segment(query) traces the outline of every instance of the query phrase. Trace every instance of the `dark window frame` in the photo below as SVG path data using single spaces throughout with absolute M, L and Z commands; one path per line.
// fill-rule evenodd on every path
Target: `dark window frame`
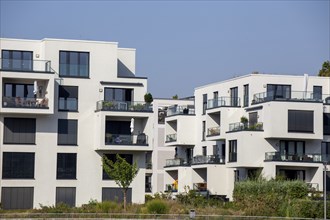
M 76 112 L 78 112 L 79 106 L 78 108 L 79 102 L 79 86 L 61 85 L 59 85 L 58 90 L 59 91 L 58 96 L 58 111 Z M 67 92 L 68 94 L 67 90 L 64 89 L 66 88 L 76 88 L 77 90 L 77 91 L 73 93 L 76 93 L 76 97 L 75 98 L 74 94 L 71 94 L 72 97 L 71 98 L 69 93 L 67 96 L 60 96 L 61 94 Z M 69 109 L 68 106 L 68 101 L 69 97 L 71 99 L 76 99 L 76 109 Z M 60 108 L 61 104 L 60 103 L 63 98 L 64 107 L 62 108 Z
M 3 152 L 2 163 L 2 179 L 34 179 L 35 173 L 35 153 L 29 152 Z
M 78 178 L 76 178 L 77 172 L 77 153 L 57 153 L 57 160 L 56 179 L 59 180 L 65 180 L 72 179 L 74 180 Z
M 244 88 L 243 92 L 244 90 L 243 99 L 243 107 L 245 107 L 249 106 L 249 84 L 246 84 L 242 87 Z
M 230 106 L 234 107 L 238 107 L 239 106 L 238 95 L 238 87 L 234 87 L 230 88 Z
M 330 113 L 323 113 L 323 134 L 326 135 L 330 135 Z
M 57 145 L 61 145 L 76 146 L 78 145 L 78 120 L 74 119 L 58 119 L 58 126 L 57 141 Z M 72 133 L 70 132 L 72 127 L 75 127 L 73 128 L 75 132 L 76 133 Z M 70 137 L 71 139 L 73 135 L 74 140 L 73 141 L 71 140 L 70 142 Z M 60 133 L 64 131 L 66 131 L 66 133 Z M 66 142 L 65 140 L 66 138 Z
M 60 50 L 59 53 L 59 74 L 61 77 L 76 78 L 89 78 L 90 74 L 90 52 L 82 51 L 74 51 Z M 79 74 L 81 74 L 81 71 L 79 67 L 84 64 L 80 64 L 81 62 L 81 54 L 87 54 L 87 60 L 88 58 L 87 67 L 87 76 L 83 76 Z M 79 66 L 77 68 L 77 75 L 71 75 L 73 74 L 70 69 L 70 65 L 73 65 L 70 56 L 71 53 L 77 53 L 78 64 L 75 65 Z M 66 58 L 64 63 L 60 62 L 62 61 L 62 59 L 61 57 L 63 53 L 66 53 Z M 62 65 L 68 65 L 65 69 L 65 73 L 64 75 Z
M 237 150 L 238 148 L 237 144 L 237 140 L 229 140 L 229 162 L 237 162 Z
M 33 70 L 33 51 L 17 50 L 2 50 L 1 53 L 1 61 L 2 61 L 1 65 L 1 69 L 6 70 L 19 71 L 23 71 L 32 72 Z M 13 61 L 16 61 L 20 61 L 20 68 L 14 68 L 13 65 Z M 15 59 L 14 60 L 13 55 L 14 51 L 16 53 L 20 53 L 20 59 Z M 9 68 L 4 68 L 4 64 L 5 60 L 9 60 Z M 24 59 L 24 53 L 29 54 L 30 58 L 31 59 Z M 28 66 L 28 68 L 24 68 L 24 65 L 26 61 L 28 61 L 30 62 Z M 4 58 L 6 57 L 4 54 L 5 52 L 9 52 L 9 58 Z
M 109 87 L 105 87 L 104 90 L 104 100 L 107 101 L 113 101 L 126 102 L 130 102 L 134 100 L 133 98 L 134 94 L 134 89 L 128 88 L 119 88 Z M 120 90 L 122 94 L 122 97 L 120 99 L 116 99 L 116 92 L 117 94 Z M 112 90 L 112 97 L 108 97 L 106 91 L 108 90 Z
M 202 107 L 203 107 L 202 111 L 202 115 L 205 115 L 206 114 L 207 104 L 207 94 L 203 94 L 203 103 Z
M 3 123 L 4 127 L 3 132 L 3 144 L 10 144 L 29 145 L 35 145 L 36 143 L 36 118 L 21 118 L 9 117 L 5 117 Z M 20 130 L 18 132 L 14 132 L 16 128 Z M 27 132 L 30 128 L 31 132 Z M 31 141 L 27 141 L 27 139 L 31 139 Z M 26 137 L 28 133 L 30 136 Z
M 288 123 L 287 121 L 288 127 L 288 132 L 301 133 L 313 133 L 314 131 L 314 111 L 310 110 L 288 110 Z
M 291 99 L 292 87 L 291 85 L 287 84 L 267 84 L 267 99 L 273 100 L 280 99 Z M 285 88 L 289 88 L 289 90 L 288 95 Z M 270 93 L 273 92 L 273 94 Z

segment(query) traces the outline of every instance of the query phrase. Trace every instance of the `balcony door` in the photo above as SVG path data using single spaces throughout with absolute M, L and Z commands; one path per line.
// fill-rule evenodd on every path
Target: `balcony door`
M 127 102 L 131 102 L 133 99 L 133 89 L 117 88 L 105 88 L 104 99 L 106 101 L 112 101 Z
M 291 85 L 282 85 L 272 84 L 268 84 L 267 87 L 267 98 L 271 99 L 269 100 L 282 99 L 290 99 L 291 97 Z
M 286 159 L 290 159 L 294 160 L 296 156 L 301 156 L 305 154 L 305 142 L 303 141 L 280 141 L 280 151 L 281 155 L 286 157 Z
M 9 70 L 24 71 L 32 71 L 33 69 L 33 52 L 29 51 L 25 51 L 7 50 L 2 50 L 2 64 L 1 69 Z

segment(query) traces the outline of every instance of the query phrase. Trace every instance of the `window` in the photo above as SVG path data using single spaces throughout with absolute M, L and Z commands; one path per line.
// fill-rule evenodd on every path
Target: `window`
M 132 101 L 133 91 L 133 89 L 129 89 L 115 88 L 105 88 L 104 96 L 104 100 L 107 101 L 119 101 L 128 102 Z
M 3 209 L 32 209 L 33 207 L 34 188 L 32 187 L 2 187 L 1 194 L 1 205 Z
M 32 84 L 21 84 L 9 83 L 5 83 L 4 93 L 5 97 L 16 97 L 33 98 L 35 97 L 33 92 L 34 88 L 34 85 Z
M 59 100 L 58 109 L 61 111 L 77 111 L 78 109 L 78 87 L 76 86 L 59 86 Z
M 206 122 L 204 121 L 202 121 L 202 141 L 205 141 L 206 125 Z
M 1 68 L 5 70 L 27 71 L 33 71 L 33 59 L 32 61 L 33 56 L 33 52 L 29 51 L 25 51 L 7 50 L 2 50 L 2 64 Z
M 293 110 L 288 110 L 288 132 L 306 132 L 311 133 L 313 132 L 314 122 L 314 116 L 313 111 Z
M 203 116 L 206 112 L 207 104 L 207 94 L 203 94 L 203 114 L 202 112 Z
M 290 99 L 291 97 L 291 86 L 289 85 L 284 85 L 268 84 L 267 87 L 267 99 L 271 100 L 280 99 Z
M 87 52 L 80 52 L 64 51 L 60 51 L 60 76 L 63 77 L 75 77 L 88 78 L 89 76 L 89 53 Z
M 323 116 L 323 131 L 324 135 L 330 135 L 330 113 L 324 113 Z
M 237 162 L 237 140 L 230 140 L 229 143 L 229 162 Z
M 281 156 L 287 156 L 284 158 L 288 159 L 288 156 L 301 156 L 305 154 L 305 142 L 303 141 L 285 141 L 281 140 L 280 143 L 280 150 Z
M 56 190 L 56 204 L 60 203 L 64 203 L 70 206 L 71 207 L 75 207 L 76 193 L 76 188 L 74 187 L 57 187 Z
M 239 105 L 238 96 L 238 87 L 233 87 L 235 88 L 231 88 L 230 91 L 230 101 L 231 101 L 230 105 L 233 106 L 237 106 Z
M 3 143 L 6 144 L 35 144 L 36 128 L 36 119 L 32 118 L 4 118 L 4 136 Z
M 76 179 L 76 168 L 77 154 L 75 153 L 58 153 L 57 156 L 57 179 Z
M 234 182 L 239 182 L 240 180 L 239 170 L 234 170 Z
M 202 148 L 202 155 L 205 156 L 207 155 L 207 148 L 208 147 L 204 146 Z
M 119 156 L 125 159 L 128 163 L 132 165 L 133 163 L 133 155 L 131 154 L 119 154 Z M 105 154 L 106 157 L 110 160 L 114 162 L 116 162 L 117 158 L 116 160 L 116 154 Z M 105 169 L 101 169 L 103 170 L 103 180 L 111 180 L 111 179 L 108 175 L 104 170 Z
M 322 100 L 322 86 L 313 86 L 313 99 L 320 100 Z
M 247 84 L 245 85 L 244 86 L 244 94 L 243 103 L 244 101 L 243 106 L 245 107 L 249 105 L 249 85 Z
M 119 188 L 104 187 L 103 189 L 102 187 L 102 201 L 108 201 L 123 202 L 123 194 L 121 189 Z M 127 202 L 130 203 L 132 202 L 132 188 L 128 188 L 127 195 Z
M 322 160 L 323 161 L 328 161 L 329 163 L 330 159 L 330 142 L 322 142 L 321 148 Z
M 253 113 L 249 113 L 249 126 L 252 126 L 257 124 L 258 120 L 258 113 L 256 112 L 251 112 Z
M 35 154 L 33 153 L 10 152 L 3 152 L 3 163 L 2 178 L 5 179 L 33 179 L 34 177 L 34 168 Z
M 59 119 L 58 120 L 58 145 L 77 145 L 77 135 L 78 125 L 77 127 L 78 122 L 77 120 Z

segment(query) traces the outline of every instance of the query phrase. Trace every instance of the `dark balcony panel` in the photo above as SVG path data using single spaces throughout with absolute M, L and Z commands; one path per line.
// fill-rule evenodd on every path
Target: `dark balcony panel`
M 123 111 L 142 112 L 152 112 L 152 107 L 149 103 L 141 102 L 121 101 L 105 101 L 101 100 L 103 101 L 99 101 L 96 103 L 96 107 L 97 111 Z
M 225 158 L 224 156 L 216 155 L 212 155 L 204 156 L 201 155 L 193 157 L 192 161 L 192 165 L 205 164 L 224 164 L 225 162 Z
M 322 158 L 323 158 L 321 154 L 282 154 L 279 152 L 266 152 L 265 155 L 265 161 L 275 161 L 294 162 L 322 162 Z
M 240 98 L 238 97 L 219 97 L 215 99 L 209 99 L 207 102 L 207 109 L 210 109 L 220 107 L 239 107 L 240 105 Z

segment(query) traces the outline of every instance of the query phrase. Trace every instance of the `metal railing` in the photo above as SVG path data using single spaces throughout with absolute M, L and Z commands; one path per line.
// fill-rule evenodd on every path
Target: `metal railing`
M 191 163 L 189 163 L 191 162 L 181 158 L 175 158 L 177 159 L 168 159 L 167 158 L 165 167 L 183 166 L 190 166 Z
M 225 162 L 225 156 L 215 155 L 209 155 L 205 156 L 199 155 L 201 156 L 197 156 L 193 157 L 192 161 L 192 165 L 205 164 L 224 164 Z
M 166 184 L 165 187 L 165 192 L 178 192 L 177 185 L 175 184 Z
M 193 183 L 193 189 L 197 191 L 207 191 L 207 183 L 206 182 L 202 182 L 200 183 Z
M 238 97 L 220 97 L 217 99 L 209 99 L 207 102 L 207 109 L 219 107 L 235 107 L 240 106 L 240 98 Z
M 298 91 L 294 91 L 288 92 L 284 94 L 276 94 L 272 91 L 270 92 L 265 92 L 254 94 L 252 102 L 252 104 L 256 104 L 264 102 L 273 101 L 294 101 L 313 102 L 323 102 L 322 100 L 322 96 L 319 94 L 315 94 L 312 92 Z M 329 99 L 329 103 L 330 105 L 330 101 Z
M 299 162 L 322 162 L 322 155 L 320 154 L 284 154 L 280 152 L 266 152 L 265 155 L 265 161 L 280 161 Z
M 134 135 L 116 134 L 107 134 L 106 132 L 105 137 L 105 145 L 148 145 L 148 136 L 144 134 Z
M 215 136 L 220 135 L 220 126 L 215 126 L 217 127 L 211 127 L 207 129 L 207 136 Z
M 146 112 L 152 112 L 152 106 L 148 103 L 144 102 L 130 101 L 105 101 L 101 100 L 96 103 L 96 109 L 99 111 L 134 111 L 141 112 L 139 111 Z
M 4 96 L 6 97 L 2 97 L 2 105 L 5 109 L 6 107 L 11 108 L 47 108 L 47 110 L 49 106 L 49 102 L 48 98 L 45 97 L 41 98 L 36 98 L 18 97 L 12 97 Z
M 174 106 L 169 106 L 167 112 L 167 116 L 178 115 L 182 115 L 180 114 L 187 115 L 193 115 L 195 114 L 195 110 L 194 106 L 186 105 L 179 106 L 177 105 L 172 105 Z
M 50 73 L 54 73 L 51 68 L 51 61 L 45 60 L 29 60 L 11 59 L 0 59 L 0 63 L 1 63 L 0 69 L 3 71 L 7 71 L 26 72 L 39 72 Z
M 263 131 L 263 123 L 261 122 L 256 123 L 252 124 L 248 123 L 237 122 L 235 123 L 230 123 L 229 126 L 229 130 L 230 132 L 235 131 Z
M 177 134 L 169 134 L 167 135 L 166 136 L 166 143 L 170 142 L 174 142 L 177 141 Z

